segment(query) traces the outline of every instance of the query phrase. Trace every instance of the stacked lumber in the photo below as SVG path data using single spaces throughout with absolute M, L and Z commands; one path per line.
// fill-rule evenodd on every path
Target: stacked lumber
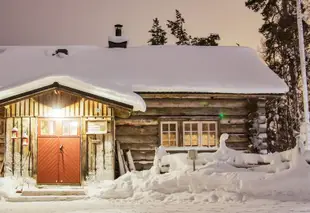
M 121 149 L 120 144 L 117 140 L 116 144 L 117 146 L 117 155 L 119 166 L 119 170 L 120 176 L 125 174 L 126 173 L 131 171 L 135 171 L 136 170 L 135 166 L 131 152 L 131 150 L 128 150 L 126 153 L 126 157 L 124 154 L 124 150 Z

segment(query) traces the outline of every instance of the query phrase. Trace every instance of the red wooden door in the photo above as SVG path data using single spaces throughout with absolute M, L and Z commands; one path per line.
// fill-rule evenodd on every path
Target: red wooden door
M 80 184 L 80 125 L 78 119 L 39 119 L 38 130 L 38 173 L 37 182 L 40 184 Z

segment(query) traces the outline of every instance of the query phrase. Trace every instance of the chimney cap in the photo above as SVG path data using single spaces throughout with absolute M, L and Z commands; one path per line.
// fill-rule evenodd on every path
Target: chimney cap
M 115 27 L 118 28 L 122 28 L 124 26 L 120 24 L 116 24 Z

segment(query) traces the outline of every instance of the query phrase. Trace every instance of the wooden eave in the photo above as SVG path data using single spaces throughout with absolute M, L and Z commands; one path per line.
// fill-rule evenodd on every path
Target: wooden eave
M 205 98 L 210 99 L 208 98 L 216 97 L 227 98 L 227 99 L 231 98 L 235 99 L 242 98 L 264 98 L 279 97 L 285 94 L 286 93 L 275 93 L 271 94 L 267 93 L 255 93 L 257 94 L 249 93 L 215 93 L 195 92 L 134 92 L 137 94 L 146 99 L 152 99 L 177 98 L 182 98 L 197 99 L 201 98 L 201 99 Z
M 133 108 L 133 106 L 116 101 L 109 99 L 96 95 L 76 89 L 62 85 L 57 82 L 54 82 L 53 84 L 39 88 L 29 91 L 12 96 L 4 99 L 0 100 L 0 107 L 13 103 L 42 94 L 49 91 L 58 90 L 70 93 L 76 96 L 86 98 L 92 100 L 98 101 L 104 104 L 110 105 L 110 106 L 120 110 L 120 111 L 125 112 L 127 111 L 128 113 L 132 112 Z

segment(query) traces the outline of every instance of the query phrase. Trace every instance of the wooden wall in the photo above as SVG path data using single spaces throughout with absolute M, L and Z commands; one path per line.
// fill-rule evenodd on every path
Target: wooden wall
M 96 101 L 90 100 L 72 95 L 65 92 L 58 91 L 57 94 L 53 91 L 52 91 L 35 97 L 13 103 L 5 106 L 5 117 L 51 117 L 53 108 L 61 109 L 61 114 L 65 117 L 78 117 L 82 116 L 91 117 L 97 116 L 101 117 L 108 116 L 109 112 L 111 115 L 111 109 L 106 105 Z
M 248 136 L 247 123 L 250 110 L 248 107 L 249 101 L 248 97 L 223 95 L 189 94 L 140 94 L 145 100 L 147 107 L 146 112 L 134 112 L 129 119 L 116 119 L 116 140 L 121 143 L 121 148 L 125 150 L 131 150 L 137 169 L 146 169 L 150 167 L 153 160 L 155 147 L 160 146 L 160 121 L 179 121 L 179 140 L 182 140 L 182 121 L 199 120 L 214 120 L 219 122 L 219 136 L 223 133 L 228 133 L 230 136 L 227 142 L 227 146 L 239 150 L 243 150 L 247 149 L 250 141 Z M 264 102 L 262 99 L 258 111 L 265 114 Z M 220 119 L 219 114 L 224 113 L 224 118 Z
M 96 145 L 90 145 L 89 135 L 86 135 L 86 123 L 88 120 L 101 119 L 108 120 L 109 132 L 106 136 L 101 138 L 101 147 L 109 143 L 109 147 L 102 152 L 102 159 L 107 158 L 105 162 L 108 171 L 114 173 L 114 158 L 113 147 L 110 148 L 112 142 L 114 145 L 114 129 L 111 129 L 114 121 L 114 108 L 96 101 L 75 96 L 68 93 L 59 91 L 56 93 L 53 91 L 31 98 L 6 105 L 4 108 L 3 118 L 5 130 L 5 137 L 2 142 L 0 133 L 0 163 L 5 157 L 5 175 L 30 176 L 36 177 L 37 171 L 37 121 L 38 117 L 53 117 L 52 112 L 54 107 L 60 109 L 62 117 L 77 117 L 81 119 L 81 133 L 82 157 L 81 161 L 82 167 L 82 171 L 84 178 L 88 175 L 88 172 L 97 170 L 90 162 L 96 162 L 95 156 L 98 156 L 94 148 Z M 28 130 L 29 142 L 29 146 L 22 147 L 22 138 L 13 140 L 11 131 L 14 126 L 18 127 L 20 137 L 25 130 Z

